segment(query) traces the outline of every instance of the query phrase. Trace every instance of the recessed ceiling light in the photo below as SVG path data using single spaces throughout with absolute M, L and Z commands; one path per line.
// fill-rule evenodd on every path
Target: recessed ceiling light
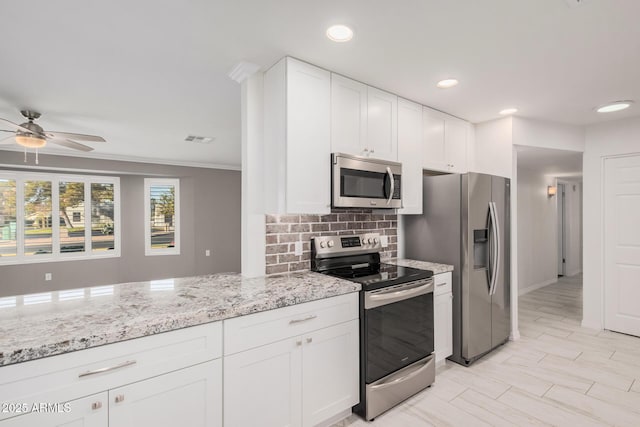
M 345 42 L 350 41 L 353 37 L 353 30 L 345 25 L 333 25 L 327 29 L 326 34 L 329 39 L 335 42 Z
M 516 108 L 506 108 L 508 109 L 504 109 L 499 112 L 500 115 L 510 115 L 515 113 L 519 110 Z
M 596 111 L 599 113 L 605 113 L 614 112 L 626 109 L 627 108 L 634 102 L 632 101 L 617 101 L 597 108 Z
M 459 81 L 455 79 L 445 79 L 443 80 L 442 80 L 437 83 L 437 87 L 440 88 L 445 89 L 453 87 L 457 85 L 458 85 Z

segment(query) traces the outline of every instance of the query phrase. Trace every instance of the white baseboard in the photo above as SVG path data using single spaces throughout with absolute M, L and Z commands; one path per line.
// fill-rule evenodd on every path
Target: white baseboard
M 348 417 L 352 414 L 352 410 L 353 409 L 349 408 L 334 416 L 316 425 L 315 427 L 329 427 Z
M 567 272 L 566 276 L 571 277 L 569 276 L 574 276 L 582 273 L 582 271 L 581 269 L 577 269 L 569 272 Z
M 557 278 L 553 278 L 555 279 L 550 279 L 546 281 L 538 283 L 528 286 L 524 288 L 519 288 L 518 291 L 518 295 L 521 296 L 533 291 L 549 285 L 557 282 Z
M 581 323 L 581 326 L 587 328 L 597 330 L 603 330 L 603 326 L 600 322 L 584 319 L 583 319 Z

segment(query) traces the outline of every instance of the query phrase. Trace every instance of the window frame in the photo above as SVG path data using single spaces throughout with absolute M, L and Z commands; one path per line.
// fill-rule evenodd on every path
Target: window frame
M 111 176 L 83 175 L 0 170 L 0 179 L 15 180 L 16 184 L 16 256 L 4 257 L 0 256 L 0 265 L 17 265 L 52 262 L 89 260 L 94 259 L 117 258 L 121 256 L 121 230 L 122 226 L 120 212 L 120 178 Z M 28 181 L 44 181 L 51 182 L 51 208 L 52 234 L 51 238 L 52 254 L 25 255 L 25 221 L 24 184 Z M 80 182 L 84 184 L 84 195 L 85 239 L 83 252 L 61 252 L 60 243 L 60 229 L 59 188 L 60 182 Z M 114 250 L 94 252 L 92 246 L 91 232 L 87 233 L 87 229 L 91 229 L 91 183 L 113 184 L 114 190 L 113 194 L 114 212 Z
M 180 255 L 180 231 L 181 227 L 180 216 L 180 178 L 144 178 L 144 226 L 145 256 Z M 173 185 L 175 189 L 174 196 L 174 247 L 170 248 L 151 248 L 151 229 L 149 221 L 151 214 L 151 187 L 155 185 L 163 185 L 161 186 Z

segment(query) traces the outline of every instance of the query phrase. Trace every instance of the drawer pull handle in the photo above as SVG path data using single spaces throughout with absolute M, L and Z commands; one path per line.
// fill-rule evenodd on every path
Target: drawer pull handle
M 102 402 L 100 401 L 96 401 L 98 402 L 93 402 L 91 406 L 92 410 L 97 410 L 101 408 L 102 408 Z
M 115 398 L 115 402 L 118 403 L 120 403 L 124 401 L 125 399 L 124 395 L 120 394 L 122 395 L 117 395 Z
M 306 339 L 307 344 L 308 343 L 310 343 L 314 340 L 311 338 L 312 337 Z
M 122 368 L 133 365 L 137 363 L 135 360 L 129 360 L 113 366 L 101 368 L 81 373 L 77 376 L 80 378 L 92 375 L 103 373 Z
M 436 282 L 436 286 L 443 286 L 447 284 L 446 280 L 445 282 L 437 283 Z
M 290 320 L 289 324 L 294 324 L 303 322 L 311 320 L 317 318 L 317 315 L 310 315 L 310 316 L 300 319 L 296 319 Z

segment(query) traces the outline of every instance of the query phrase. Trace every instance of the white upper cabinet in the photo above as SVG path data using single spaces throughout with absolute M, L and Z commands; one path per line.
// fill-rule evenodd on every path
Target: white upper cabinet
M 351 79 L 332 73 L 331 80 L 331 151 L 355 155 L 395 161 L 398 159 L 397 136 L 397 119 L 398 99 L 396 95 L 371 87 Z
M 403 178 L 401 184 L 402 192 L 403 208 L 398 211 L 399 214 L 422 214 L 422 174 L 424 153 L 423 134 L 423 115 L 422 106 L 407 100 L 400 98 L 398 101 L 398 161 L 402 163 L 402 174 Z
M 375 158 L 388 160 L 397 161 L 398 157 L 397 122 L 398 100 L 396 95 L 372 87 L 368 87 L 367 93 L 368 107 L 367 134 L 367 148 L 370 156 Z
M 330 212 L 330 160 L 331 146 L 330 123 L 331 75 L 328 71 L 288 57 L 275 65 L 264 74 L 264 124 L 266 213 L 313 213 L 322 214 Z
M 425 151 L 423 164 L 425 169 L 449 172 L 464 173 L 468 171 L 467 158 L 467 135 L 470 125 L 464 121 L 424 106 L 423 111 L 423 121 L 424 143 Z
M 336 152 L 347 153 L 359 155 L 366 155 L 367 119 L 367 85 L 336 74 L 331 74 L 331 151 Z

